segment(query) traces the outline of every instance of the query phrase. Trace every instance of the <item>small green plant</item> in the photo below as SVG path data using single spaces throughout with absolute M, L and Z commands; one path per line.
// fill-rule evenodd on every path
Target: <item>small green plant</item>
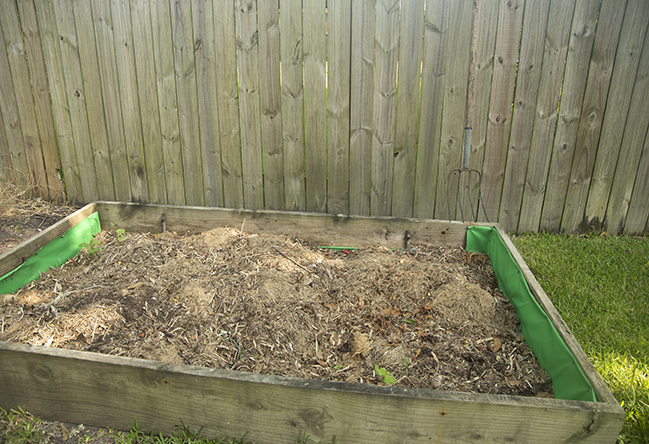
M 121 229 L 121 228 L 116 230 L 117 238 L 119 242 L 122 242 L 127 239 L 126 238 L 125 229 Z
M 383 382 L 388 385 L 390 385 L 396 383 L 396 379 L 394 378 L 392 374 L 383 367 L 379 368 L 379 367 L 376 363 L 375 366 L 375 372 L 378 376 L 382 376 L 383 378 Z
M 407 357 L 404 357 L 402 363 L 403 367 L 404 366 L 406 372 L 406 376 L 408 373 L 409 365 L 409 361 Z
M 99 251 L 102 249 L 100 240 L 93 239 L 88 242 L 86 242 L 79 244 L 79 247 L 86 250 L 90 259 L 93 260 L 97 257 Z

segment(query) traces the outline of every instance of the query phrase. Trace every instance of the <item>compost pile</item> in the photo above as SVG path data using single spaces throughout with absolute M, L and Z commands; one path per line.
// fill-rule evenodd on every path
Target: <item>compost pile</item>
M 497 394 L 552 396 L 551 381 L 524 341 L 515 311 L 499 290 L 488 258 L 458 249 L 420 245 L 396 252 L 382 248 L 340 251 L 320 249 L 296 237 L 246 233 L 234 228 L 217 228 L 202 234 L 101 232 L 83 252 L 57 269 L 52 269 L 15 294 L 0 300 L 0 340 L 233 370 L 326 380 Z

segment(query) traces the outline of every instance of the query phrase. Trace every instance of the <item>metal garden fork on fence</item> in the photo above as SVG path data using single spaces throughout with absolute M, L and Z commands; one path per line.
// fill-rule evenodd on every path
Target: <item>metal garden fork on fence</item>
M 447 178 L 447 204 L 449 216 L 449 221 L 452 220 L 450 200 L 450 185 L 452 176 L 457 173 L 458 177 L 458 196 L 455 208 L 455 213 L 457 213 L 457 207 L 459 202 L 461 220 L 464 222 L 464 214 L 461 195 L 462 185 L 462 175 L 467 176 L 469 205 L 471 210 L 471 215 L 472 221 L 476 222 L 481 204 L 487 223 L 488 219 L 483 200 L 482 183 L 482 176 L 480 170 L 469 168 L 469 163 L 471 151 L 472 123 L 472 115 L 474 99 L 475 67 L 475 54 L 477 46 L 477 33 L 476 29 L 477 17 L 477 9 L 474 4 L 474 10 L 472 28 L 467 96 L 466 111 L 466 122 L 464 134 L 464 142 L 463 161 L 462 168 L 458 168 L 451 170 Z M 478 189 L 479 197 L 476 203 L 475 212 L 472 195 L 471 177 L 473 173 L 477 174 L 479 187 Z

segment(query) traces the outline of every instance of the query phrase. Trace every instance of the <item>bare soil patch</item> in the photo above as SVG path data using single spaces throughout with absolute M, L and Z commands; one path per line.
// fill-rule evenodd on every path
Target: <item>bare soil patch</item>
M 402 251 L 372 249 L 337 251 L 320 249 L 296 237 L 242 233 L 236 228 L 218 228 L 202 234 L 161 234 L 101 232 L 97 237 L 102 249 L 94 252 L 86 251 L 17 292 L 0 306 L 0 340 L 242 371 L 327 380 L 379 384 L 388 382 L 375 371 L 385 369 L 394 379 L 395 386 L 530 396 L 551 396 L 551 382 L 524 341 L 514 310 L 498 289 L 494 274 L 486 255 L 470 255 L 460 249 L 421 245 Z

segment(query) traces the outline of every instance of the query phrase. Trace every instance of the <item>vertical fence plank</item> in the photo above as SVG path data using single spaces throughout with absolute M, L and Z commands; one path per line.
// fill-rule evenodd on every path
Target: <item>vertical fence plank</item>
M 10 75 L 7 80 L 12 81 L 17 111 L 23 138 L 22 146 L 27 163 L 29 177 L 37 195 L 47 199 L 49 195 L 47 179 L 36 118 L 26 57 L 16 8 L 14 2 L 0 2 L 0 18 L 9 67 Z
M 376 19 L 376 0 L 363 0 L 352 3 L 351 50 L 351 88 L 350 123 L 350 214 L 369 215 L 371 202 L 371 183 L 373 112 L 374 66 L 374 42 Z
M 0 127 L 0 184 L 4 185 L 13 181 L 13 169 L 11 159 L 11 153 L 9 147 L 9 143 L 4 128 L 4 123 Z M 0 123 L 4 122 L 2 110 L 2 101 L 0 101 Z
M 198 113 L 200 142 L 202 146 L 203 181 L 205 201 L 205 206 L 223 206 L 221 154 L 219 138 L 219 118 L 217 104 L 217 89 L 214 27 L 212 2 L 204 0 L 192 0 L 192 11 L 196 73 L 196 80 L 198 91 Z
M 637 235 L 647 234 L 645 227 L 649 228 L 649 205 L 646 204 L 649 202 L 649 180 L 646 179 L 649 177 L 649 131 L 645 138 L 636 178 L 635 186 L 634 186 L 625 223 L 624 233 L 628 235 L 632 234 Z
M 131 24 L 130 7 L 128 0 L 111 0 L 111 10 L 115 51 L 115 56 L 117 63 L 118 84 L 124 135 L 124 141 L 126 149 L 132 201 L 141 202 L 150 202 L 142 132 L 142 128 L 135 61 L 133 35 Z
M 244 208 L 243 191 L 243 180 L 241 150 L 241 140 L 239 114 L 239 95 L 237 77 L 237 67 L 235 19 L 235 8 L 233 0 L 224 0 L 213 3 L 215 39 L 215 58 L 217 86 L 217 100 L 219 112 L 219 139 L 221 151 L 221 163 L 223 178 L 223 203 L 225 207 L 234 208 Z
M 574 2 L 565 1 L 563 2 L 553 2 L 550 8 L 545 41 L 546 48 L 543 56 L 541 76 L 542 81 L 539 87 L 538 98 L 535 109 L 536 115 L 529 128 L 533 128 L 531 135 L 530 158 L 525 160 L 526 172 L 524 194 L 519 197 L 523 199 L 520 205 L 520 217 L 518 225 L 514 224 L 509 229 L 521 231 L 537 231 L 541 217 L 544 198 L 549 182 L 555 179 L 551 174 L 548 180 L 548 169 L 551 162 L 553 141 L 557 124 L 559 100 L 561 95 L 561 91 L 572 20 L 574 11 Z M 570 86 L 583 89 L 583 84 Z M 576 92 L 573 96 L 577 97 L 580 93 Z
M 622 140 L 624 126 L 628 115 L 631 98 L 633 90 L 632 85 L 637 73 L 642 46 L 649 21 L 649 3 L 643 0 L 628 0 L 626 11 L 618 48 L 615 63 L 602 129 L 601 135 L 586 206 L 585 219 L 590 226 L 594 226 L 599 229 L 603 221 L 611 189 L 613 178 Z
M 512 109 L 514 86 L 519 49 L 519 45 L 524 6 L 524 0 L 501 2 L 500 20 L 497 36 L 492 89 L 491 96 L 483 172 L 483 179 L 484 201 L 489 220 L 494 222 L 498 219 L 504 175 Z
M 186 205 L 201 206 L 205 203 L 203 186 L 202 151 L 199 132 L 198 111 L 198 98 L 197 93 L 191 6 L 189 0 L 170 0 L 177 97 L 180 133 Z
M 480 171 L 484 174 L 483 170 L 491 93 L 496 39 L 499 19 L 500 5 L 500 0 L 487 0 L 478 3 L 477 33 L 477 40 L 475 74 L 475 91 L 472 118 L 473 122 L 471 155 L 469 167 Z M 473 196 L 479 196 L 481 192 L 478 185 L 472 185 L 469 190 Z M 485 215 L 483 211 L 478 211 L 478 220 L 485 221 Z M 443 205 L 446 212 L 446 201 L 444 200 L 435 205 Z
M 145 161 L 148 193 L 150 202 L 163 204 L 167 203 L 167 197 L 164 158 L 162 148 L 161 126 L 158 99 L 154 54 L 154 45 L 152 32 L 150 3 L 145 0 L 130 0 L 130 15 L 132 28 L 133 50 L 133 55 L 136 61 L 135 65 L 137 82 L 137 91 L 139 102 L 140 118 L 142 134 L 143 154 Z
M 349 143 L 350 105 L 350 64 L 351 4 L 346 0 L 329 0 L 328 7 L 328 51 L 327 55 L 328 65 L 327 117 L 328 131 L 328 167 L 327 212 L 349 214 Z
M 605 231 L 618 235 L 623 229 L 634 187 L 642 181 L 649 181 L 648 176 L 637 176 L 639 163 L 641 158 L 643 144 L 648 132 L 649 122 L 649 103 L 648 96 L 645 92 L 649 90 L 649 32 L 646 32 L 645 38 L 639 63 L 624 133 L 621 143 L 620 152 L 615 171 L 605 218 Z
M 447 187 L 449 173 L 454 169 L 462 166 L 464 130 L 466 123 L 469 60 L 473 14 L 472 2 L 451 2 L 447 23 L 444 32 L 444 54 L 449 56 L 445 57 L 444 66 L 445 77 L 443 101 L 443 115 L 441 123 L 441 131 L 438 168 L 438 181 L 436 197 L 435 217 L 445 219 L 449 217 L 449 206 L 447 200 L 453 210 L 458 197 L 459 185 L 457 181 L 460 178 L 456 175 L 455 180 L 451 180 L 450 187 Z M 447 199 L 447 188 L 450 190 L 450 198 Z M 450 218 L 456 218 L 453 211 Z M 469 176 L 464 175 L 463 180 Z
M 7 147 L 10 158 L 11 172 L 11 177 L 16 185 L 23 186 L 30 184 L 29 168 L 24 150 L 24 144 L 18 109 L 14 92 L 14 86 L 12 82 L 12 77 L 3 36 L 5 25 L 4 21 L 9 17 L 0 11 L 5 20 L 0 20 L 0 38 L 3 44 L 0 50 L 0 108 L 2 111 L 3 125 L 8 147 Z M 11 6 L 3 3 L 4 8 Z
M 546 76 L 554 71 L 559 71 L 559 80 L 563 71 L 558 67 L 551 64 L 550 56 L 558 52 L 555 48 L 545 43 L 546 30 L 549 36 L 553 22 L 548 25 L 548 13 L 551 3 L 546 0 L 532 2 L 525 8 L 517 79 L 513 107 L 511 132 L 507 157 L 499 217 L 498 221 L 505 230 L 513 231 L 517 229 L 526 177 L 528 161 L 530 157 L 532 138 L 531 128 L 535 128 L 534 119 L 539 97 L 539 85 L 542 69 Z M 541 111 L 538 116 L 542 120 L 556 121 L 556 113 Z M 543 154 L 549 160 L 550 150 L 546 148 Z M 546 50 L 544 58 L 544 45 Z M 550 42 L 555 43 L 554 38 Z
M 120 99 L 119 81 L 117 71 L 117 62 L 115 56 L 112 16 L 110 10 L 110 3 L 103 0 L 92 0 L 92 14 L 96 39 L 97 57 L 101 62 L 101 69 L 98 70 L 101 90 L 103 100 L 107 140 L 115 192 L 115 198 L 120 201 L 131 201 L 131 195 L 128 159 L 124 137 L 123 120 Z
M 77 33 L 77 44 L 81 66 L 81 71 L 85 95 L 85 102 L 88 119 L 91 144 L 97 178 L 99 185 L 99 198 L 103 200 L 116 200 L 115 187 L 111 159 L 112 155 L 120 156 L 121 152 L 111 152 L 111 145 L 108 138 L 104 99 L 102 93 L 102 87 L 91 5 L 89 0 L 81 0 L 73 3 L 74 23 Z M 117 174 L 117 178 L 121 179 L 121 175 Z
M 306 207 L 305 199 L 304 146 L 304 98 L 303 75 L 304 64 L 303 53 L 302 0 L 280 0 L 280 18 L 281 32 L 280 36 L 282 80 L 282 106 L 283 128 L 284 164 L 284 181 L 285 195 L 284 209 L 291 211 L 304 211 Z
M 282 139 L 282 108 L 281 99 L 279 18 L 278 1 L 263 1 L 258 3 L 259 55 L 260 84 L 261 132 L 263 152 L 264 182 L 263 180 L 265 209 L 280 210 L 284 208 L 284 194 L 283 165 L 284 157 Z
M 327 175 L 327 103 L 326 76 L 327 72 L 326 59 L 326 9 L 324 4 L 317 0 L 304 0 L 303 7 L 304 19 L 303 23 L 304 35 L 304 76 L 305 138 L 307 211 L 321 213 L 326 212 L 327 204 Z
M 387 216 L 391 214 L 392 202 L 392 189 L 395 117 L 396 91 L 397 87 L 398 37 L 400 4 L 399 0 L 377 0 L 376 15 L 375 60 L 373 102 L 373 126 L 371 169 L 371 216 Z
M 443 71 L 445 55 L 443 49 L 446 21 L 449 15 L 450 1 L 442 1 L 427 4 L 425 13 L 421 91 L 421 101 L 419 123 L 418 145 L 413 212 L 413 217 L 420 218 L 432 218 L 434 214 L 436 190 L 438 179 L 438 171 L 437 162 L 439 158 L 441 130 L 443 97 Z
M 401 3 L 398 79 L 394 154 L 394 174 L 392 188 L 393 196 L 399 196 L 392 200 L 392 216 L 411 217 L 413 212 L 415 168 L 416 162 L 417 138 L 421 73 L 421 66 L 423 43 L 424 13 L 424 1 L 411 1 Z
M 65 90 L 71 125 L 77 164 L 72 166 L 73 171 L 78 172 L 80 187 L 82 194 L 76 202 L 81 203 L 87 203 L 99 199 L 100 195 L 91 141 L 89 124 L 86 103 L 87 99 L 82 77 L 81 60 L 78 48 L 78 38 L 75 28 L 73 5 L 71 3 L 57 2 L 54 5 L 57 33 L 60 46 L 61 61 L 65 83 Z M 102 182 L 102 187 L 109 187 L 112 192 L 112 176 L 108 182 Z M 62 150 L 65 146 L 59 146 Z
M 237 0 L 236 17 L 237 49 L 239 72 L 239 81 L 240 101 L 239 105 L 241 126 L 241 144 L 243 169 L 244 201 L 246 209 L 260 209 L 264 208 L 261 136 L 259 92 L 259 43 L 257 19 L 257 0 Z
M 80 203 L 84 200 L 79 175 L 79 165 L 76 158 L 75 145 L 70 118 L 70 111 L 68 106 L 58 33 L 56 27 L 56 19 L 54 13 L 54 5 L 50 2 L 41 2 L 37 1 L 33 3 L 38 24 L 47 76 L 51 108 L 53 120 L 51 124 L 56 126 L 54 143 L 60 157 L 62 173 L 65 184 L 65 191 L 68 201 L 74 204 Z
M 167 203 L 174 205 L 185 205 L 185 192 L 178 112 L 175 67 L 171 29 L 170 5 L 168 0 L 151 0 L 150 5 L 154 55 L 160 120 L 160 128 L 165 169 L 165 177 L 167 188 Z
M 564 204 L 567 184 L 577 131 L 577 126 L 571 122 L 578 118 L 582 104 L 583 91 L 586 85 L 588 59 L 592 42 L 592 22 L 581 28 L 583 34 L 577 34 L 571 41 L 570 30 L 570 18 L 574 16 L 573 23 L 583 26 L 583 12 L 578 13 L 567 10 L 570 2 L 560 2 L 561 8 L 555 16 L 555 3 L 552 4 L 550 24 L 550 30 L 560 30 L 561 24 L 565 22 L 565 33 L 549 35 L 557 49 L 554 55 L 549 54 L 554 64 L 549 73 L 544 74 L 544 79 L 539 97 L 542 105 L 538 111 L 545 116 L 557 114 L 552 121 L 537 119 L 534 137 L 540 149 L 549 144 L 553 144 L 549 170 L 543 198 L 543 208 L 540 221 L 540 230 L 559 231 Z M 519 227 L 519 231 L 531 231 L 539 228 L 536 218 L 524 219 Z M 594 8 L 587 8 L 585 11 L 596 10 L 598 5 L 593 4 Z M 566 51 L 571 44 L 572 53 Z M 584 10 L 580 2 L 579 7 Z
M 561 190 L 565 190 L 566 195 L 561 217 L 560 232 L 565 233 L 573 233 L 581 228 L 589 186 L 600 134 L 612 71 L 626 4 L 615 0 L 603 0 L 601 7 L 595 2 L 577 3 L 573 23 L 565 77 L 555 143 L 560 149 L 554 150 L 551 168 L 561 171 L 565 168 L 569 168 L 569 173 L 550 175 L 559 178 L 568 176 L 569 180 L 556 180 L 550 183 L 549 195 L 560 196 Z M 554 207 L 559 205 L 560 199 L 551 202 L 547 201 L 545 206 Z M 581 94 L 578 85 L 586 84 L 585 93 Z M 556 187 L 559 191 L 553 191 L 551 187 Z
M 59 178 L 59 170 L 61 170 L 61 163 L 56 142 L 56 135 L 52 113 L 52 106 L 49 95 L 46 71 L 43 58 L 43 48 L 34 5 L 32 0 L 19 0 L 17 4 L 19 11 L 26 56 L 29 63 L 29 73 L 31 80 L 34 107 L 40 140 L 50 200 L 60 204 L 65 198 L 63 183 Z

